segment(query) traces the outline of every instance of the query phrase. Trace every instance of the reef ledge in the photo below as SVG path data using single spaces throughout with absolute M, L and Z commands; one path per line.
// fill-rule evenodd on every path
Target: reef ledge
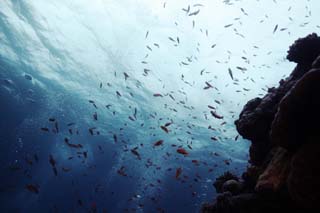
M 249 166 L 240 178 L 228 173 L 218 178 L 214 184 L 219 194 L 213 203 L 204 203 L 200 212 L 209 213 L 247 213 L 284 212 L 320 212 L 320 38 L 317 34 L 313 33 L 297 40 L 289 49 L 287 57 L 289 61 L 297 63 L 297 65 L 288 78 L 280 80 L 278 88 L 270 88 L 264 97 L 251 100 L 245 105 L 239 117 L 235 122 L 237 130 L 242 137 L 251 141 Z

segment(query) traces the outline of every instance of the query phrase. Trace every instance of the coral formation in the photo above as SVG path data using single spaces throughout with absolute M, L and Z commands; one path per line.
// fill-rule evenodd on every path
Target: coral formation
M 307 212 L 320 209 L 319 203 L 320 199 L 320 167 L 319 163 L 320 159 L 320 100 L 319 96 L 320 90 L 320 38 L 314 33 L 299 39 L 289 48 L 287 59 L 298 64 L 288 78 L 280 81 L 280 85 L 276 88 L 270 88 L 264 98 L 255 98 L 247 103 L 240 114 L 239 119 L 235 122 L 238 132 L 246 139 L 251 140 L 250 155 L 250 166 L 242 176 L 242 180 L 235 178 L 218 178 L 216 184 L 217 192 L 222 192 L 213 204 L 203 204 L 202 212 L 224 213 L 259 212 L 281 211 L 296 212 Z M 229 183 L 230 179 L 235 181 Z

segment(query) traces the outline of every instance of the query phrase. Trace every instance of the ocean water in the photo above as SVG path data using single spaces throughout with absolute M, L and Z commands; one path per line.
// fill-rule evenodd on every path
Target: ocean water
M 209 1 L 191 0 L 56 0 L 52 1 L 32 0 L 0 0 L 0 7 L 0 212 L 198 212 L 202 202 L 214 200 L 216 193 L 213 184 L 215 178 L 227 171 L 240 175 L 247 167 L 249 143 L 238 136 L 234 124 L 244 104 L 253 97 L 263 96 L 268 88 L 277 85 L 279 80 L 289 74 L 295 65 L 285 60 L 286 52 L 294 40 L 320 29 L 319 19 L 320 3 L 316 0 L 213 0 Z

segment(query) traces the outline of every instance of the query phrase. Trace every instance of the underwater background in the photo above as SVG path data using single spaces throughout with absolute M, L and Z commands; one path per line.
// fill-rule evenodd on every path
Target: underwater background
M 294 66 L 285 59 L 289 45 L 295 40 L 312 32 L 319 32 L 320 2 L 316 0 L 255 0 L 217 0 L 213 1 L 187 0 L 56 0 L 52 1 L 34 0 L 0 0 L 0 9 L 0 208 L 2 212 L 198 212 L 202 202 L 214 200 L 216 193 L 212 185 L 215 178 L 227 171 L 240 175 L 247 167 L 249 143 L 238 136 L 234 124 L 244 104 L 253 97 L 264 95 L 270 86 L 276 86 L 279 80 L 287 76 Z

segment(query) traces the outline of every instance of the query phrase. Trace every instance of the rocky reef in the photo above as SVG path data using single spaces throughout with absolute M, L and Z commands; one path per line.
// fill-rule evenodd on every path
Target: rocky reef
M 320 38 L 314 33 L 303 38 L 297 39 L 289 49 L 287 57 L 288 60 L 298 64 L 288 78 L 280 80 L 278 88 L 270 88 L 264 97 L 251 100 L 245 105 L 238 119 L 235 123 L 238 131 L 244 138 L 251 141 L 250 152 L 250 165 L 240 179 L 228 173 L 217 179 L 215 186 L 219 194 L 215 202 L 202 205 L 202 212 L 219 213 L 248 213 L 281 212 L 320 212 Z

